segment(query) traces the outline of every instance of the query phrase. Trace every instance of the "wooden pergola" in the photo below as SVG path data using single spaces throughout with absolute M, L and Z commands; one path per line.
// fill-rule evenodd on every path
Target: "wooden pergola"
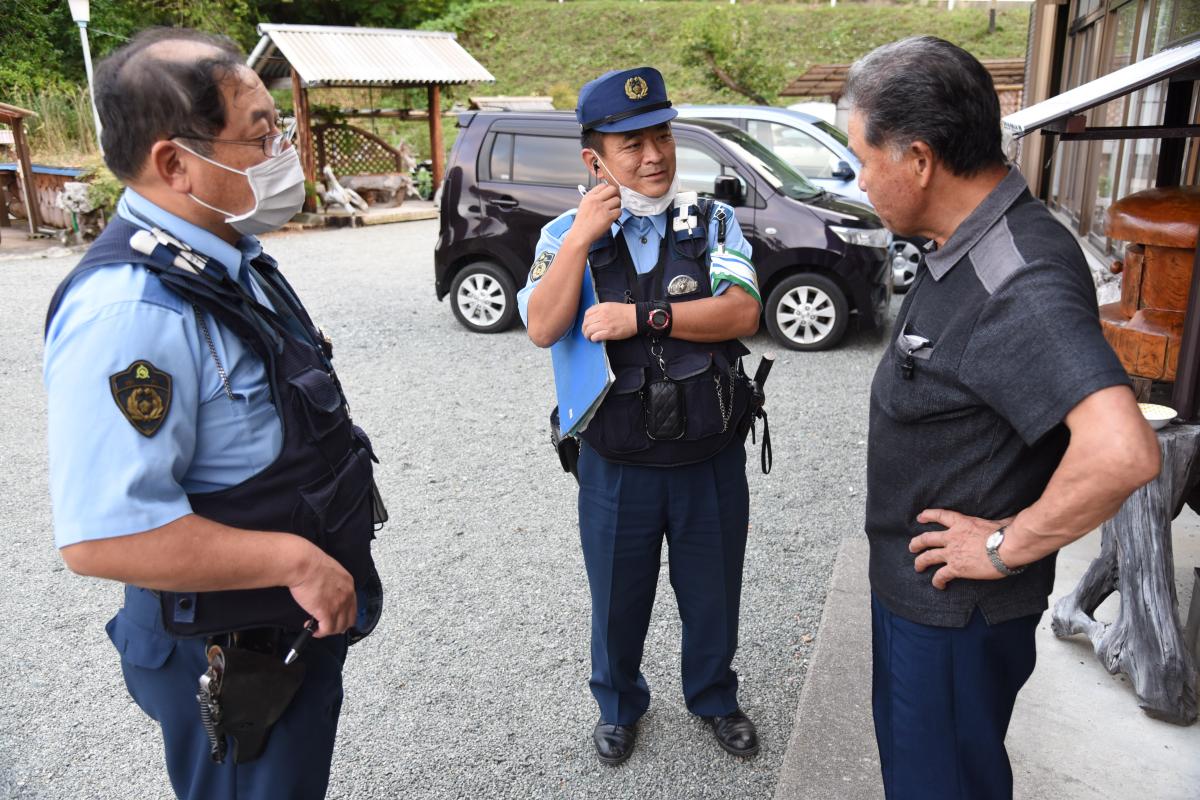
M 28 117 L 37 116 L 34 112 L 16 106 L 0 103 L 0 122 L 11 127 L 17 162 L 18 179 L 26 214 L 30 234 L 38 234 L 41 223 L 39 215 L 32 170 L 32 162 L 24 129 L 23 120 Z M 0 184 L 0 226 L 8 227 L 7 199 L 3 184 Z
M 381 112 L 368 110 L 352 116 L 385 116 L 409 119 L 429 119 L 433 185 L 440 185 L 444 170 L 445 149 L 442 128 L 441 86 L 494 81 L 494 77 L 457 42 L 453 33 L 410 30 L 276 24 L 263 23 L 256 28 L 262 37 L 247 61 L 271 89 L 291 88 L 297 124 L 299 151 L 306 178 L 315 182 L 317 175 L 308 92 L 314 88 L 402 88 L 425 87 L 428 94 L 428 111 Z

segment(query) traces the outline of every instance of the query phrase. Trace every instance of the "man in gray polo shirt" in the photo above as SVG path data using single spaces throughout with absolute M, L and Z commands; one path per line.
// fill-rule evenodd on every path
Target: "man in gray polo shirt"
M 1090 271 L 1076 241 L 1029 192 L 1021 173 L 1006 164 L 1001 147 L 999 104 L 990 76 L 972 55 L 934 37 L 914 37 L 879 48 L 854 65 L 847 81 L 850 145 L 863 164 L 858 180 L 887 226 L 897 234 L 923 236 L 933 241 L 925 265 L 906 298 L 871 388 L 866 531 L 869 539 L 873 616 L 873 708 L 886 794 L 889 800 L 985 800 L 1012 797 L 1012 773 L 1003 743 L 1016 696 L 1034 668 L 1034 631 L 1053 585 L 1055 552 L 1109 518 L 1131 492 L 1158 474 L 1159 452 L 1155 436 L 1140 415 L 1125 372 L 1102 336 Z

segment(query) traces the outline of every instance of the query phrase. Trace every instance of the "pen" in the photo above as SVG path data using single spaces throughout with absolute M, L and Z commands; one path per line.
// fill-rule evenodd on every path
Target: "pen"
M 302 630 L 296 638 L 284 659 L 284 664 L 289 665 L 293 663 L 318 626 L 317 620 L 310 617 L 305 623 Z

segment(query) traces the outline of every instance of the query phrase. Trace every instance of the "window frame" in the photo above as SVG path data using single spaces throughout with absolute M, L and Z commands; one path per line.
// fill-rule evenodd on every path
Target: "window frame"
M 700 136 L 694 135 L 690 132 L 675 130 L 676 150 L 676 169 L 678 174 L 678 151 L 684 142 L 707 155 L 720 165 L 722 169 L 721 175 L 732 174 L 740 180 L 745 188 L 743 206 L 757 209 L 765 208 L 766 204 L 753 178 L 744 174 L 745 169 L 723 148 L 714 149 L 713 145 Z M 702 196 L 712 199 L 713 193 L 711 187 L 708 192 L 698 192 Z

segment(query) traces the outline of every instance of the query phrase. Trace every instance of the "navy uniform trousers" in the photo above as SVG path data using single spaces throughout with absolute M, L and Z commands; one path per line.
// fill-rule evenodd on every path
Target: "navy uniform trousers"
M 873 712 L 886 800 L 1012 800 L 1013 778 L 1004 741 L 1018 692 L 1033 672 L 1036 657 L 1035 632 L 1041 613 L 989 625 L 977 608 L 965 628 L 936 627 L 915 623 L 892 613 L 873 595 Z
M 190 800 L 263 800 L 274 799 L 305 800 L 325 797 L 342 697 L 342 670 L 347 648 L 345 636 L 312 639 L 300 655 L 307 667 L 304 682 L 284 714 L 271 730 L 266 748 L 258 759 L 244 764 L 234 764 L 232 739 L 224 763 L 217 765 L 209 759 L 209 740 L 202 725 L 196 696 L 199 676 L 207 669 L 204 639 L 172 639 L 162 627 L 158 598 L 152 592 L 127 586 L 125 605 L 108 626 L 109 635 L 121 655 L 122 670 L 129 693 L 141 709 L 161 725 L 168 773 L 176 796 Z
M 657 586 L 663 539 L 667 540 L 670 576 L 682 622 L 682 684 L 687 707 L 692 713 L 705 716 L 729 714 L 737 708 L 737 676 L 730 666 L 737 647 L 740 598 L 749 509 L 744 445 L 737 439 L 715 456 L 698 464 L 666 468 L 624 465 L 608 462 L 583 442 L 579 462 L 579 514 L 582 546 L 592 599 L 591 688 L 604 722 L 627 725 L 635 723 L 648 708 L 651 693 L 639 667 Z

